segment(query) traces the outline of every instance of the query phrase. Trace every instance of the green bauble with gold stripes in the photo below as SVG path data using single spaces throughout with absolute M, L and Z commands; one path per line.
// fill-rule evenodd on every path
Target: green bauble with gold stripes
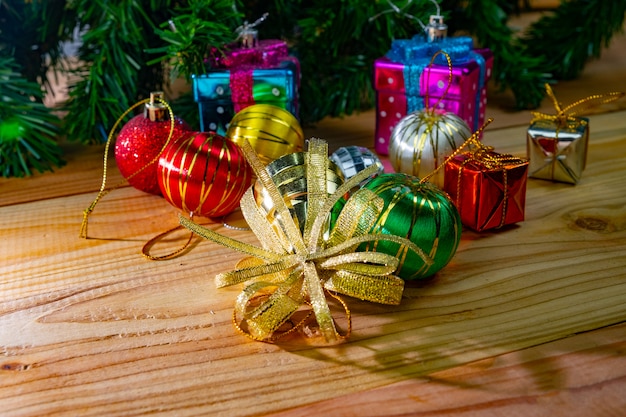
M 381 252 L 395 256 L 401 261 L 396 274 L 406 280 L 415 280 L 431 276 L 448 264 L 457 250 L 460 240 L 462 227 L 459 213 L 446 193 L 434 185 L 411 175 L 399 173 L 381 174 L 364 185 L 384 200 L 384 207 L 370 233 L 389 234 L 407 238 L 424 251 L 432 260 L 432 264 L 428 264 L 416 253 L 389 241 L 378 241 L 364 245 L 359 249 Z

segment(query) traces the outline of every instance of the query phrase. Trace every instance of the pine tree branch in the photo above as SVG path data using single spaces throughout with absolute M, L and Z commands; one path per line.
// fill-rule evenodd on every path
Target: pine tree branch
M 471 31 L 477 38 L 480 44 L 490 48 L 494 55 L 494 67 L 493 72 L 495 81 L 502 90 L 509 88 L 513 93 L 516 100 L 516 106 L 521 109 L 537 108 L 545 95 L 544 86 L 551 76 L 545 69 L 543 58 L 528 53 L 520 43 L 514 33 L 507 25 L 508 15 L 496 1 L 478 0 L 469 0 L 463 13 L 468 20 L 466 23 Z
M 160 66 L 149 67 L 147 63 L 150 57 L 144 50 L 154 46 L 157 38 L 154 34 L 157 24 L 166 19 L 170 0 L 122 0 L 117 2 L 78 0 L 67 5 L 78 13 L 78 27 L 84 31 L 78 57 L 82 65 L 71 72 L 69 98 L 65 108 L 69 112 L 65 118 L 65 126 L 68 139 L 88 143 L 97 143 L 105 139 L 107 132 L 122 113 L 135 102 L 148 96 L 150 92 L 161 89 L 163 81 L 163 74 Z
M 52 171 L 54 167 L 61 167 L 65 163 L 61 158 L 62 150 L 53 139 L 58 133 L 58 119 L 47 107 L 42 104 L 43 93 L 41 86 L 37 83 L 26 80 L 21 74 L 21 69 L 13 59 L 0 56 L 0 174 L 4 177 L 14 177 L 31 176 L 33 169 L 40 172 L 47 171 Z
M 587 62 L 593 57 L 599 57 L 602 49 L 608 46 L 613 35 L 623 30 L 626 13 L 626 1 L 580 0 L 563 1 L 560 6 L 552 12 L 544 16 L 530 26 L 521 41 L 521 45 L 525 50 L 525 55 L 539 57 L 546 70 L 552 73 L 558 79 L 572 79 L 579 76 Z

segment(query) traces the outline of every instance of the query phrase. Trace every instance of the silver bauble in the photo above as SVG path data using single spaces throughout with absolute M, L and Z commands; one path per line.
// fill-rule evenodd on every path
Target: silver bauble
M 446 161 L 444 160 L 449 156 L 469 138 L 472 133 L 467 123 L 455 114 L 437 109 L 427 108 L 409 114 L 400 120 L 391 133 L 389 149 L 389 160 L 396 171 L 422 178 L 430 174 Z M 429 181 L 443 189 L 444 171 L 442 167 L 435 175 L 430 176 Z
M 374 164 L 378 166 L 378 171 L 376 175 L 384 172 L 384 167 L 378 156 L 368 148 L 353 145 L 353 146 L 340 147 L 328 157 L 336 164 L 343 174 L 346 180 L 347 180 L 366 168 Z

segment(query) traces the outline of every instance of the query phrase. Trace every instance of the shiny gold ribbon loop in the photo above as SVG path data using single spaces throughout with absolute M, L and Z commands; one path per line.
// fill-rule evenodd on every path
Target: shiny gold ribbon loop
M 396 305 L 400 303 L 403 291 L 404 281 L 396 276 L 370 277 L 372 276 L 351 273 L 347 271 L 337 271 L 324 283 L 324 287 L 328 290 L 340 293 L 367 301 L 376 302 L 381 304 Z
M 228 237 L 220 234 L 208 228 L 202 226 L 188 219 L 181 215 L 179 215 L 179 220 L 180 224 L 201 237 L 211 240 L 226 247 L 233 248 L 239 251 L 271 262 L 280 259 L 281 254 L 268 251 L 257 247 Z
M 553 121 L 558 127 L 562 128 L 566 126 L 568 122 L 575 121 L 575 117 L 582 114 L 586 111 L 591 108 L 617 100 L 626 95 L 626 92 L 613 92 L 602 94 L 592 95 L 577 101 L 563 108 L 557 99 L 550 85 L 546 83 L 545 86 L 547 96 L 551 99 L 557 114 L 547 114 L 539 112 L 530 112 L 533 116 L 531 123 L 540 120 L 544 120 Z
M 398 259 L 390 255 L 378 252 L 353 252 L 328 258 L 318 264 L 320 268 L 325 269 L 344 270 L 359 273 L 366 273 L 373 276 L 379 276 L 392 274 L 396 269 L 399 263 Z
M 321 332 L 327 342 L 336 342 L 340 337 L 337 331 L 328 305 L 325 298 L 323 287 L 314 264 L 307 261 L 304 265 L 304 273 L 305 285 L 310 298 L 310 303 Z
M 377 166 L 373 164 L 355 175 L 338 187 L 332 195 L 326 198 L 324 203 L 320 209 L 320 213 L 329 213 L 341 198 L 350 192 L 354 188 L 358 186 L 361 182 L 375 174 L 378 170 Z M 315 218 L 313 224 L 311 232 L 309 236 L 309 251 L 315 251 L 322 240 L 323 229 L 326 221 L 327 215 L 320 215 Z M 338 231 L 331 231 L 331 234 L 334 233 L 338 235 L 342 234 L 343 228 L 340 225 Z M 333 238 L 327 245 L 332 245 L 341 238 Z M 349 213 L 345 208 L 342 212 Z M 350 199 L 347 203 L 351 204 Z
M 294 255 L 285 258 L 277 262 L 267 263 L 242 269 L 230 271 L 222 274 L 218 274 L 215 278 L 216 287 L 220 288 L 233 285 L 247 281 L 251 279 L 266 275 L 275 274 L 293 267 L 299 263 L 299 259 Z
M 247 285 L 237 298 L 235 306 L 235 317 L 240 317 L 244 319 L 248 328 L 249 335 L 258 340 L 263 340 L 268 338 L 300 308 L 301 302 L 290 297 L 288 293 L 295 280 L 299 279 L 302 271 L 299 270 L 292 273 L 286 281 L 277 287 L 275 283 L 264 282 L 260 281 Z M 265 301 L 260 304 L 255 308 L 249 310 L 248 306 L 252 304 L 253 298 L 257 297 L 265 291 L 267 295 Z M 268 290 L 276 288 L 273 292 Z M 237 327 L 241 329 L 238 323 L 236 323 Z
M 251 187 L 243 194 L 240 205 L 243 216 L 254 235 L 258 237 L 264 249 L 280 248 L 282 252 L 287 252 L 291 250 L 292 245 L 281 230 L 273 226 L 273 222 L 269 221 L 267 215 L 260 206 L 256 204 L 253 192 L 253 187 Z
M 347 202 L 337 218 L 336 227 L 332 230 L 328 240 L 328 246 L 333 246 L 343 242 L 353 236 L 359 236 L 367 233 L 374 225 L 377 220 L 379 213 L 384 209 L 384 201 L 371 190 L 364 188 L 355 193 Z
M 277 220 L 281 225 L 287 237 L 297 251 L 301 251 L 305 250 L 303 238 L 298 227 L 295 223 L 276 185 L 272 180 L 264 165 L 248 141 L 246 139 L 241 147 L 247 160 L 248 160 L 258 179 L 267 190 L 276 208 L 277 214 Z

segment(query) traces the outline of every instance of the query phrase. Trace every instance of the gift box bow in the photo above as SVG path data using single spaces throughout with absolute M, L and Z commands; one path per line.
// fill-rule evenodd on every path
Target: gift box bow
M 345 303 L 335 293 L 346 295 L 377 303 L 396 305 L 400 302 L 405 282 L 393 274 L 400 263 L 396 257 L 378 252 L 355 252 L 361 243 L 385 240 L 394 242 L 416 253 L 429 265 L 434 261 L 410 240 L 398 236 L 368 233 L 384 207 L 383 200 L 368 189 L 360 189 L 348 199 L 327 239 L 323 237 L 331 210 L 340 199 L 377 171 L 377 167 L 372 165 L 346 181 L 330 197 L 326 191 L 326 175 L 329 162 L 327 143 L 318 139 L 311 139 L 306 157 L 307 170 L 307 213 L 302 234 L 291 215 L 283 197 L 248 142 L 243 143 L 242 149 L 262 185 L 266 188 L 275 208 L 274 222 L 269 222 L 266 214 L 256 205 L 251 187 L 241 200 L 241 210 L 249 226 L 261 243 L 262 247 L 251 245 L 222 235 L 181 216 L 181 224 L 200 236 L 252 256 L 240 261 L 236 269 L 216 276 L 217 288 L 248 282 L 236 301 L 234 314 L 235 324 L 240 331 L 256 340 L 272 342 L 281 336 L 279 329 L 303 306 L 310 306 L 320 331 L 326 343 L 333 343 L 348 337 L 350 330 L 350 312 Z M 338 299 L 345 310 L 349 325 L 346 335 L 341 335 L 336 328 L 325 293 Z
M 554 122 L 558 128 L 563 128 L 572 122 L 576 122 L 576 117 L 582 114 L 589 109 L 594 107 L 614 101 L 623 97 L 626 93 L 622 92 L 612 92 L 603 94 L 593 95 L 587 97 L 579 100 L 565 107 L 562 107 L 549 84 L 545 83 L 546 95 L 550 98 L 556 111 L 556 114 L 549 114 L 538 112 L 530 112 L 533 116 L 531 123 L 541 120 L 545 120 Z

